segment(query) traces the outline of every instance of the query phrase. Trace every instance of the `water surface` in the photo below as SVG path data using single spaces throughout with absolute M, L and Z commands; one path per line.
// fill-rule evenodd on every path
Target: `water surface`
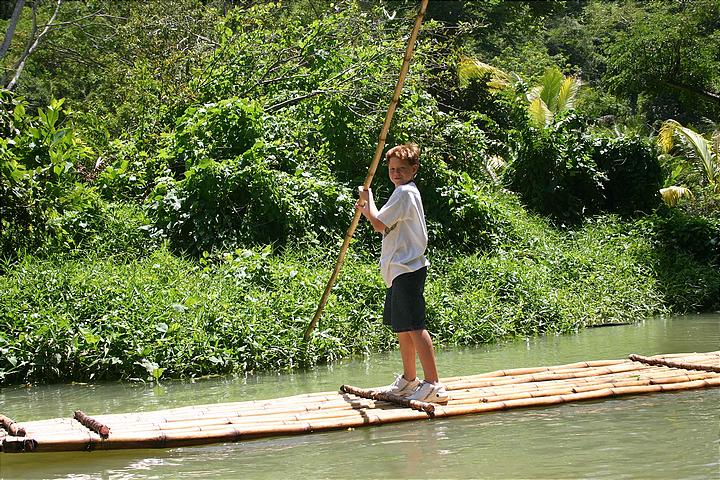
M 616 478 L 700 479 L 720 478 L 720 389 L 636 396 L 416 422 L 398 423 L 375 427 L 193 447 L 167 449 L 30 454 L 0 454 L 0 478 L 107 479 L 196 478 L 208 479 L 259 478 Z M 149 411 L 197 404 L 251 400 L 321 391 L 334 391 L 343 383 L 366 387 L 388 383 L 401 368 L 398 352 L 350 360 L 304 372 L 290 374 L 239 376 L 188 381 L 167 381 L 161 386 L 120 383 L 18 387 L 0 389 L 0 412 L 19 421 L 66 416 L 79 409 L 91 414 Z M 438 365 L 442 376 L 473 374 L 497 369 L 569 363 L 584 360 L 625 358 L 630 352 L 644 355 L 720 350 L 720 313 L 648 320 L 637 325 L 589 329 L 574 335 L 545 337 L 464 349 L 445 349 L 438 352 Z

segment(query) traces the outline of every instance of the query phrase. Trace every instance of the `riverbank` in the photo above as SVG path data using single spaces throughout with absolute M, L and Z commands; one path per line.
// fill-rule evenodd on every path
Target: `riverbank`
M 0 384 L 41 383 L 124 379 L 149 380 L 259 371 L 279 371 L 331 362 L 344 357 L 396 348 L 393 334 L 381 325 L 383 287 L 372 252 L 368 252 L 354 244 L 312 342 L 304 343 L 301 335 L 314 312 L 337 253 L 309 245 L 274 253 L 269 247 L 233 251 L 194 259 L 173 254 L 165 244 L 131 255 L 90 254 L 90 248 L 79 254 L 24 258 L 0 276 L 0 317 L 4 324 L 0 340 Z M 628 222 L 612 216 L 600 217 L 571 233 L 553 229 L 542 219 L 517 212 L 513 213 L 516 238 L 500 243 L 491 251 L 455 256 L 437 249 L 430 252 L 432 266 L 426 292 L 429 328 L 439 346 L 466 346 L 540 334 L 569 333 L 590 325 L 611 322 L 633 322 L 658 314 L 719 309 L 720 273 L 715 265 L 701 262 L 693 252 L 660 243 L 655 235 L 658 223 L 647 220 Z

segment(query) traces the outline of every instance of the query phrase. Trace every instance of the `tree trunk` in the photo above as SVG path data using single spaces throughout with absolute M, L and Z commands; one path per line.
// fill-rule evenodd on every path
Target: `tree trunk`
M 15 6 L 10 17 L 4 40 L 0 48 L 0 59 L 3 59 L 8 50 L 15 32 L 15 31 L 25 0 L 16 0 Z M 3 9 L 0 13 L 0 18 L 8 18 L 5 11 L 10 9 L 10 2 L 2 2 Z
M 63 0 L 57 0 L 55 10 L 52 16 L 41 33 L 35 37 L 36 27 L 35 19 L 36 13 L 37 3 L 33 4 L 33 35 L 31 35 L 30 40 L 32 44 L 29 43 L 19 60 L 16 66 L 15 72 L 13 77 L 6 87 L 9 90 L 14 90 L 20 75 L 24 69 L 27 59 L 37 48 L 42 37 L 45 36 L 52 27 L 54 22 L 57 17 L 62 1 Z

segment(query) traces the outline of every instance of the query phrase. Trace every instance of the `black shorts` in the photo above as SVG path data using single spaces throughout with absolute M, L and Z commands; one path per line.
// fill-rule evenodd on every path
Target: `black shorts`
M 399 275 L 394 279 L 391 287 L 387 289 L 384 307 L 383 318 L 384 324 L 392 327 L 393 331 L 397 333 L 425 329 L 425 308 L 424 289 L 427 272 L 427 266 L 416 271 Z

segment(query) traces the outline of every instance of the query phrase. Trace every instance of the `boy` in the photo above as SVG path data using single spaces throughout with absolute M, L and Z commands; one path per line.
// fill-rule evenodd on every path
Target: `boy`
M 374 230 L 383 234 L 380 265 L 383 278 L 387 287 L 383 316 L 385 324 L 390 325 L 398 337 L 404 372 L 398 376 L 393 384 L 382 390 L 386 392 L 425 402 L 444 403 L 448 400 L 446 389 L 439 381 L 431 337 L 425 327 L 425 312 L 424 287 L 429 263 L 425 257 L 427 242 L 427 233 L 421 196 L 413 180 L 419 168 L 419 147 L 413 143 L 393 147 L 386 154 L 389 178 L 396 187 L 387 202 L 378 212 L 371 190 L 360 187 L 356 206 L 370 222 Z M 424 379 L 421 383 L 416 376 L 416 353 L 419 357 L 424 373 Z

